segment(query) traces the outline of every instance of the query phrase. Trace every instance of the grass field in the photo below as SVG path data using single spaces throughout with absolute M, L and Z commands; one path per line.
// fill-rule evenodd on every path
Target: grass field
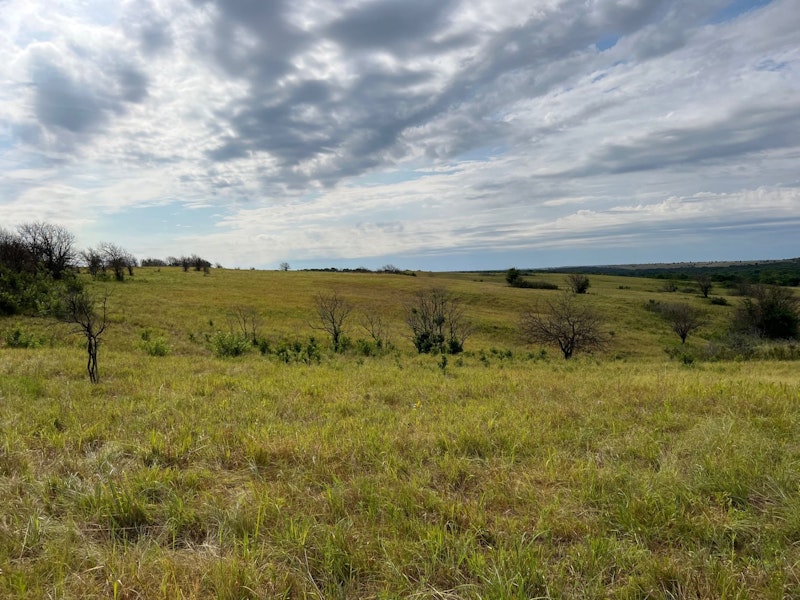
M 393 275 L 212 270 L 211 276 L 174 269 L 141 269 L 126 283 L 91 284 L 96 293 L 109 289 L 109 326 L 99 353 L 100 384 L 89 384 L 81 341 L 66 325 L 19 317 L 0 322 L 0 332 L 18 328 L 38 341 L 38 348 L 0 348 L 0 598 L 800 598 L 800 378 L 796 361 L 703 361 L 712 339 L 724 331 L 733 306 L 711 306 L 693 293 L 664 294 L 654 280 L 592 276 L 587 300 L 604 314 L 613 344 L 601 354 L 564 361 L 555 350 L 529 346 L 517 334 L 520 311 L 559 292 L 508 288 L 501 277 L 482 274 Z M 437 285 L 459 294 L 476 329 L 462 356 L 416 356 L 403 325 L 403 307 L 416 290 Z M 377 356 L 330 353 L 322 332 L 315 330 L 314 293 L 334 289 L 355 306 L 348 335 L 359 339 L 358 312 L 375 309 L 386 317 L 395 349 Z M 323 357 L 307 364 L 253 351 L 237 358 L 217 358 L 208 342 L 217 330 L 226 331 L 235 306 L 252 307 L 261 315 L 261 334 L 274 344 L 317 336 Z M 701 304 L 712 312 L 709 324 L 689 337 L 685 351 L 698 358 L 692 365 L 669 359 L 664 349 L 680 346 L 669 326 L 644 306 L 651 300 Z M 167 356 L 150 356 L 143 338 L 165 340 Z M 541 278 L 563 286 L 563 275 L 537 275 Z

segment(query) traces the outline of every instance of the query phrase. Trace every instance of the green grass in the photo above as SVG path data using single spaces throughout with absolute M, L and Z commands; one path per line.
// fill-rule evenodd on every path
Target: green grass
M 142 269 L 131 282 L 109 286 L 112 321 L 99 353 L 100 384 L 89 384 L 79 339 L 66 330 L 50 330 L 47 343 L 33 348 L 0 347 L 0 597 L 17 598 L 780 598 L 800 595 L 800 379 L 795 361 L 697 362 L 689 366 L 668 359 L 662 347 L 679 342 L 660 319 L 643 308 L 659 283 L 640 280 L 593 277 L 588 299 L 605 313 L 616 336 L 607 354 L 564 361 L 551 351 L 546 358 L 514 336 L 516 315 L 531 302 L 557 292 L 509 288 L 497 282 L 454 277 L 212 271 L 211 275 Z M 239 357 L 218 357 L 203 335 L 228 330 L 226 311 L 238 304 L 261 310 L 264 336 L 304 340 L 313 334 L 313 293 L 328 288 L 389 316 L 397 350 L 375 357 L 324 352 L 320 363 L 288 362 L 253 350 Z M 462 296 L 477 329 L 464 355 L 450 357 L 444 370 L 439 357 L 414 355 L 402 327 L 402 303 L 422 286 L 444 283 Z M 686 343 L 699 353 L 732 307 L 711 306 L 714 321 Z M 0 324 L 40 334 L 49 330 L 37 320 L 15 320 Z M 141 344 L 145 337 L 166 340 L 171 352 L 153 356 Z M 701 299 L 678 293 L 664 297 L 701 304 Z

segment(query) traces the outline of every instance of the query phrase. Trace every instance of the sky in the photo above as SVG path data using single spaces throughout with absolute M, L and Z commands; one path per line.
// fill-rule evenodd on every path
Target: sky
M 338 267 L 473 270 L 661 262 L 793 258 L 800 252 L 800 0 L 0 0 L 0 227 L 12 231 L 20 222 L 47 221 L 68 227 L 82 249 L 110 240 L 141 258 L 196 254 L 227 267 L 275 269 L 285 260 L 293 268 Z

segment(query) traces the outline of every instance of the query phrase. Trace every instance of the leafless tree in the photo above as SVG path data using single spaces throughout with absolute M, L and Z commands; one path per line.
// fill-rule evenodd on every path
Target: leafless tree
M 117 281 L 124 281 L 126 269 L 129 273 L 132 268 L 130 265 L 132 256 L 130 252 L 119 246 L 110 242 L 101 242 L 98 246 L 96 252 L 99 253 L 103 260 L 103 270 L 109 269 L 113 271 L 114 277 Z
M 669 303 L 660 306 L 660 311 L 663 318 L 670 323 L 672 329 L 680 338 L 683 345 L 689 334 L 705 324 L 707 321 L 707 314 L 701 309 L 693 306 L 687 303 Z
M 135 256 L 128 252 L 126 256 L 126 267 L 129 275 L 131 278 L 134 274 L 134 267 L 138 266 L 138 262 Z
M 244 337 L 249 340 L 255 345 L 258 343 L 258 337 L 261 320 L 259 315 L 255 308 L 248 306 L 237 306 L 232 309 L 231 314 L 231 318 Z M 232 325 L 231 329 L 235 328 Z
M 290 265 L 289 263 L 284 261 L 280 263 L 280 270 L 285 272 L 290 270 Z
M 388 326 L 384 320 L 382 314 L 376 311 L 367 311 L 362 315 L 361 322 L 361 326 L 371 337 L 377 348 L 381 349 L 387 346 L 389 341 Z
M 20 273 L 24 272 L 31 273 L 35 272 L 36 268 L 36 257 L 20 236 L 0 228 L 0 266 L 4 267 L 13 272 Z
M 352 306 L 334 290 L 326 293 L 319 292 L 315 297 L 314 303 L 321 325 L 315 329 L 320 329 L 328 333 L 331 337 L 334 352 L 338 352 L 342 350 L 342 343 L 344 339 L 344 324 L 352 310 Z
M 96 301 L 84 290 L 70 290 L 64 299 L 63 306 L 63 317 L 66 322 L 77 325 L 80 333 L 85 336 L 87 344 L 87 369 L 91 383 L 98 383 L 99 377 L 97 355 L 100 338 L 106 328 L 107 303 L 108 295 L 104 294 L 100 308 L 96 306 Z
M 406 322 L 411 331 L 413 344 L 419 353 L 437 352 L 454 354 L 462 351 L 465 342 L 472 331 L 472 327 L 464 314 L 460 299 L 443 288 L 433 288 L 425 290 L 421 290 L 416 293 L 414 299 L 406 308 Z
M 696 278 L 696 282 L 704 298 L 708 298 L 708 296 L 713 286 L 713 281 L 712 283 L 711 277 L 705 274 L 701 274 Z
M 74 266 L 76 252 L 74 247 L 75 239 L 73 234 L 63 227 L 45 222 L 34 222 L 20 225 L 17 230 L 21 240 L 34 256 L 39 267 L 50 274 L 55 279 L 61 279 L 65 273 Z
M 99 249 L 94 249 L 90 247 L 81 252 L 81 257 L 86 268 L 89 274 L 94 278 L 98 276 L 100 272 L 105 270 L 104 258 Z
M 608 336 L 602 331 L 603 321 L 599 314 L 586 304 L 578 301 L 574 294 L 567 292 L 555 300 L 546 302 L 544 310 L 535 307 L 523 314 L 521 327 L 523 332 L 531 342 L 558 346 L 566 359 L 571 358 L 576 351 L 591 351 L 603 349 L 608 344 Z

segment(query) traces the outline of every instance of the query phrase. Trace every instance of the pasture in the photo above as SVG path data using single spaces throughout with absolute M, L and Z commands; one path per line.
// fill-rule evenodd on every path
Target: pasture
M 714 306 L 688 290 L 665 294 L 656 280 L 593 276 L 585 300 L 603 314 L 611 343 L 602 353 L 563 360 L 557 350 L 531 346 L 519 335 L 520 312 L 562 291 L 508 288 L 501 274 L 381 274 L 238 271 L 215 269 L 209 274 L 147 268 L 123 283 L 89 282 L 96 295 L 108 290 L 109 323 L 99 350 L 99 384 L 88 382 L 83 341 L 65 324 L 18 316 L 0 321 L 0 331 L 18 330 L 35 341 L 27 348 L 0 347 L 0 597 L 17 598 L 779 598 L 800 596 L 800 376 L 795 360 L 708 360 L 736 305 Z M 460 297 L 474 330 L 461 355 L 416 355 L 404 325 L 404 312 L 415 291 L 441 285 Z M 334 289 L 354 306 L 348 322 L 349 350 L 334 355 L 314 313 L 314 294 Z M 235 308 L 254 309 L 268 350 L 223 359 L 213 352 L 214 334 L 235 329 Z M 710 321 L 681 344 L 665 322 L 646 308 L 650 300 L 687 302 L 708 309 Z M 393 348 L 375 353 L 361 351 L 359 317 L 365 310 L 383 314 Z M 303 353 L 313 335 L 320 359 Z M 535 275 L 564 287 L 564 275 Z M 692 356 L 694 361 L 671 360 L 665 350 Z M 150 351 L 152 340 L 162 340 L 166 356 Z

